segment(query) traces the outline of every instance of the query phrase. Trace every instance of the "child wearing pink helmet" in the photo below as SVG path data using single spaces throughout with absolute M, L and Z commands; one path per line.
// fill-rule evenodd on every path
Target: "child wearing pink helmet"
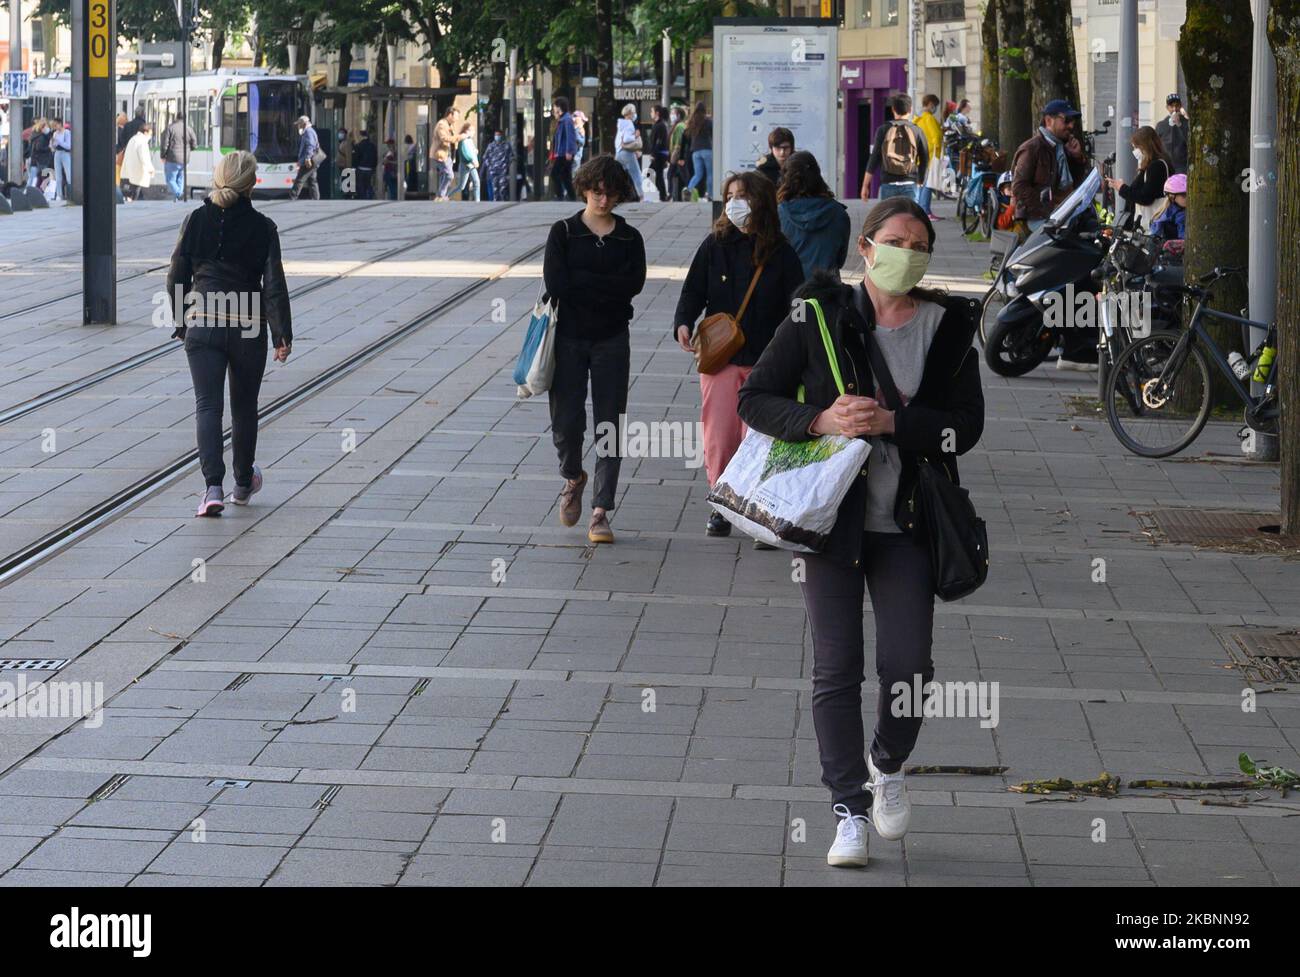
M 1185 238 L 1186 226 L 1187 188 L 1187 174 L 1179 173 L 1168 178 L 1163 187 L 1166 198 L 1166 205 L 1153 222 L 1151 228 L 1152 234 L 1165 240 L 1181 240 Z

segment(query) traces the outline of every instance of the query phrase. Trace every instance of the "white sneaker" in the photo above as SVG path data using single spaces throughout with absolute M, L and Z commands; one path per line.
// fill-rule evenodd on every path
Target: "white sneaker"
M 1081 362 L 1068 360 L 1063 357 L 1057 359 L 1056 366 L 1057 370 L 1066 371 L 1073 371 L 1089 373 L 1097 372 L 1099 365 L 1095 362 Z
M 872 823 L 881 837 L 887 840 L 899 840 L 906 834 L 910 820 L 911 807 L 902 771 L 890 774 L 880 773 L 868 754 L 868 768 L 872 781 L 865 786 L 873 791 Z
M 847 807 L 841 803 L 833 806 L 834 813 L 840 817 L 834 842 L 828 851 L 827 858 L 828 865 L 838 867 L 866 867 L 868 863 L 869 819 L 864 815 L 852 815 Z

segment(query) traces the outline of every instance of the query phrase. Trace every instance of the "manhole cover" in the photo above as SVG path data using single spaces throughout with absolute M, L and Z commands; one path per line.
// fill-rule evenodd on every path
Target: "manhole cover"
M 1162 509 L 1145 514 L 1170 543 L 1214 543 L 1260 536 L 1260 527 L 1267 525 L 1277 525 L 1279 517 L 1271 513 L 1184 509 Z
M 1269 631 L 1251 628 L 1227 630 L 1224 636 L 1228 638 L 1227 647 L 1235 662 L 1249 678 L 1266 683 L 1300 683 L 1300 631 Z

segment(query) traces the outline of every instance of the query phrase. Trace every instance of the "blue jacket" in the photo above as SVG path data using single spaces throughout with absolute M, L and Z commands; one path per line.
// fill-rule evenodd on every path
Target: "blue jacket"
M 1186 210 L 1171 200 L 1167 206 L 1155 220 L 1150 229 L 1153 235 L 1159 236 L 1166 240 L 1181 240 L 1186 238 Z
M 300 167 L 314 156 L 319 147 L 319 140 L 313 126 L 308 125 L 301 134 L 297 162 Z
M 805 278 L 810 278 L 815 270 L 827 270 L 838 274 L 846 260 L 851 227 L 850 219 L 845 206 L 835 199 L 823 197 L 802 197 L 780 203 L 778 208 L 782 232 L 799 256 Z
M 576 155 L 578 148 L 575 128 L 571 114 L 566 113 L 558 120 L 554 136 L 553 149 L 556 158 L 561 158 L 571 154 Z

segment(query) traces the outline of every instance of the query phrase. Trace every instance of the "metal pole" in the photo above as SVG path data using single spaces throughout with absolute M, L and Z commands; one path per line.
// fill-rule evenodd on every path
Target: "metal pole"
M 81 103 L 77 111 L 78 128 L 74 139 L 82 144 L 83 245 L 83 325 L 115 324 L 116 320 L 116 265 L 114 165 L 116 145 L 115 106 L 115 57 L 117 38 L 114 0 L 73 0 L 82 9 L 81 18 L 84 28 L 77 44 L 73 48 L 73 77 L 80 80 Z
M 1254 20 L 1250 128 L 1251 135 L 1250 166 L 1254 176 L 1249 197 L 1248 262 L 1249 319 L 1272 323 L 1276 314 L 1277 280 L 1277 156 L 1276 151 L 1277 109 L 1276 64 L 1267 36 L 1268 4 L 1263 0 L 1252 0 Z M 1258 461 L 1277 461 L 1280 455 L 1277 436 L 1255 432 L 1252 451 L 1247 454 Z M 1267 330 L 1250 327 L 1247 353 L 1253 352 L 1264 340 Z M 1263 394 L 1263 385 L 1252 381 L 1251 392 L 1258 397 Z
M 1137 128 L 1138 98 L 1138 0 L 1120 0 L 1120 26 L 1118 60 L 1118 78 L 1116 111 L 1117 121 L 1116 131 L 1115 176 L 1129 184 L 1135 179 L 1137 163 L 1130 150 L 1130 141 Z
M 180 116 L 182 123 L 182 201 L 188 200 L 188 175 L 187 171 L 189 151 L 188 138 L 187 83 L 190 56 L 190 29 L 188 0 L 183 0 L 182 15 L 182 96 L 180 110 Z
M 508 200 L 518 200 L 517 178 L 518 162 L 516 150 L 516 142 L 517 80 L 516 76 L 518 48 L 512 48 L 510 52 L 509 65 L 509 75 L 508 119 L 503 131 L 509 147 L 509 179 Z
M 667 30 L 662 30 L 662 37 L 662 98 L 661 105 L 667 109 L 671 107 L 671 84 L 672 80 L 671 67 L 671 43 L 670 36 Z
M 919 20 L 918 10 L 919 0 L 909 0 L 907 14 L 908 45 L 907 80 L 909 97 L 915 110 L 918 86 L 916 81 L 917 63 L 917 55 L 916 32 L 918 28 Z
M 9 145 L 8 180 L 13 183 L 22 183 L 22 102 L 17 99 L 10 99 L 9 120 Z M 9 0 L 10 16 L 10 49 L 9 68 L 13 71 L 22 71 L 22 27 L 21 0 Z

